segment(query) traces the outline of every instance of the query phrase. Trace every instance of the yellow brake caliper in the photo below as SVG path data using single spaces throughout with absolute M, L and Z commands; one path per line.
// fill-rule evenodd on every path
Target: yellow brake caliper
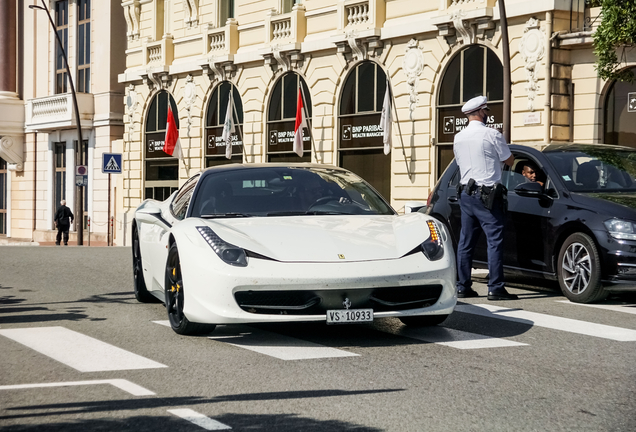
M 179 292 L 180 288 L 180 286 L 177 282 L 176 287 L 173 284 L 171 287 L 171 292 Z M 176 277 L 176 268 L 177 267 L 173 268 L 172 273 L 173 277 Z

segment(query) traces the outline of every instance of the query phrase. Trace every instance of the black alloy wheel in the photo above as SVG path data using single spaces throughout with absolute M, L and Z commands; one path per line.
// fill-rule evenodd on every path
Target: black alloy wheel
M 427 315 L 423 316 L 407 316 L 399 318 L 402 323 L 408 326 L 416 327 L 435 326 L 440 324 L 446 320 L 449 315 Z
M 132 237 L 133 244 L 132 249 L 133 259 L 134 293 L 137 300 L 142 303 L 156 303 L 160 301 L 148 291 L 146 286 L 143 274 L 143 267 L 140 248 L 138 231 L 135 223 L 133 224 Z
M 168 314 L 169 321 L 172 328 L 177 334 L 184 335 L 190 335 L 210 333 L 214 330 L 215 325 L 209 324 L 191 323 L 184 314 L 184 287 L 177 245 L 174 242 L 169 249 L 166 267 L 165 288 L 165 303 Z
M 576 233 L 569 236 L 561 247 L 558 259 L 558 279 L 562 292 L 570 301 L 580 303 L 590 303 L 604 299 L 608 294 L 603 288 L 601 281 L 601 268 L 599 255 L 594 240 L 584 233 Z

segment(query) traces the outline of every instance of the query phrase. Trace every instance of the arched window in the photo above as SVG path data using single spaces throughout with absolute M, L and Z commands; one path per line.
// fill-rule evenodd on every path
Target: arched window
M 459 52 L 449 63 L 439 87 L 437 111 L 437 147 L 436 151 L 437 177 L 439 178 L 454 156 L 452 146 L 455 134 L 464 128 L 468 123 L 466 116 L 461 112 L 461 108 L 465 102 L 476 96 L 486 95 L 490 109 L 487 126 L 496 128 L 501 132 L 503 128 L 503 66 L 495 53 L 484 46 L 472 45 Z
M 636 83 L 621 82 L 617 81 L 612 84 L 607 96 L 605 104 L 605 112 L 604 143 L 627 146 L 636 148 Z M 636 75 L 636 67 L 631 69 Z
M 340 101 L 339 114 L 339 147 L 338 152 L 339 166 L 348 169 L 364 178 L 386 199 L 390 199 L 391 157 L 384 154 L 383 131 L 379 128 L 383 102 L 386 89 L 386 74 L 379 65 L 370 61 L 365 61 L 357 65 L 349 74 L 344 84 Z
M 243 144 L 240 139 L 241 135 L 237 130 L 243 123 L 243 108 L 241 99 L 237 88 L 230 81 L 223 81 L 216 87 L 211 96 L 208 105 L 205 127 L 206 147 L 205 151 L 206 161 L 206 167 L 230 163 L 238 163 L 242 162 L 243 148 Z M 232 136 L 232 160 L 225 157 L 226 152 L 225 143 L 222 139 L 223 128 L 228 106 L 230 89 L 232 89 L 232 94 L 233 104 L 235 109 L 232 109 L 232 116 L 235 128 L 235 132 Z
M 167 199 L 178 187 L 178 158 L 171 156 L 163 151 L 166 129 L 168 110 L 169 103 L 178 129 L 179 127 L 179 118 L 176 104 L 172 96 L 167 91 L 160 91 L 154 97 L 147 114 L 145 132 L 145 198 L 151 198 L 161 201 Z
M 311 126 L 312 108 L 311 97 L 307 86 L 303 78 L 297 74 L 293 72 L 285 74 L 274 86 L 269 103 L 267 118 L 267 162 L 311 162 L 311 142 L 309 132 L 305 127 L 303 131 L 304 154 L 301 158 L 293 151 L 294 133 L 299 87 L 302 85 L 307 118 L 308 122 Z

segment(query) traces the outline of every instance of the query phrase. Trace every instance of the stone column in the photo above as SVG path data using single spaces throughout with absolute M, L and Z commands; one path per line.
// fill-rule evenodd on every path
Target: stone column
M 0 45 L 0 97 L 16 97 L 16 23 L 16 1 L 12 0 L 4 0 L 0 2 L 0 41 L 4 41 Z

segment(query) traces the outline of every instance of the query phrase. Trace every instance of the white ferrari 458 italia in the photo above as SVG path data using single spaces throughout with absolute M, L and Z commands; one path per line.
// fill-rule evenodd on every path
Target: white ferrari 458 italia
M 165 301 L 171 327 L 178 334 L 210 333 L 218 324 L 313 321 L 324 321 L 328 324 L 369 322 L 381 317 L 397 317 L 406 325 L 437 325 L 453 311 L 457 301 L 455 285 L 455 258 L 450 237 L 442 224 L 422 213 L 397 214 L 369 184 L 349 171 L 331 166 L 302 164 L 234 164 L 209 168 L 193 176 L 165 201 L 145 200 L 136 210 L 132 228 L 133 248 L 134 292 L 139 302 Z

